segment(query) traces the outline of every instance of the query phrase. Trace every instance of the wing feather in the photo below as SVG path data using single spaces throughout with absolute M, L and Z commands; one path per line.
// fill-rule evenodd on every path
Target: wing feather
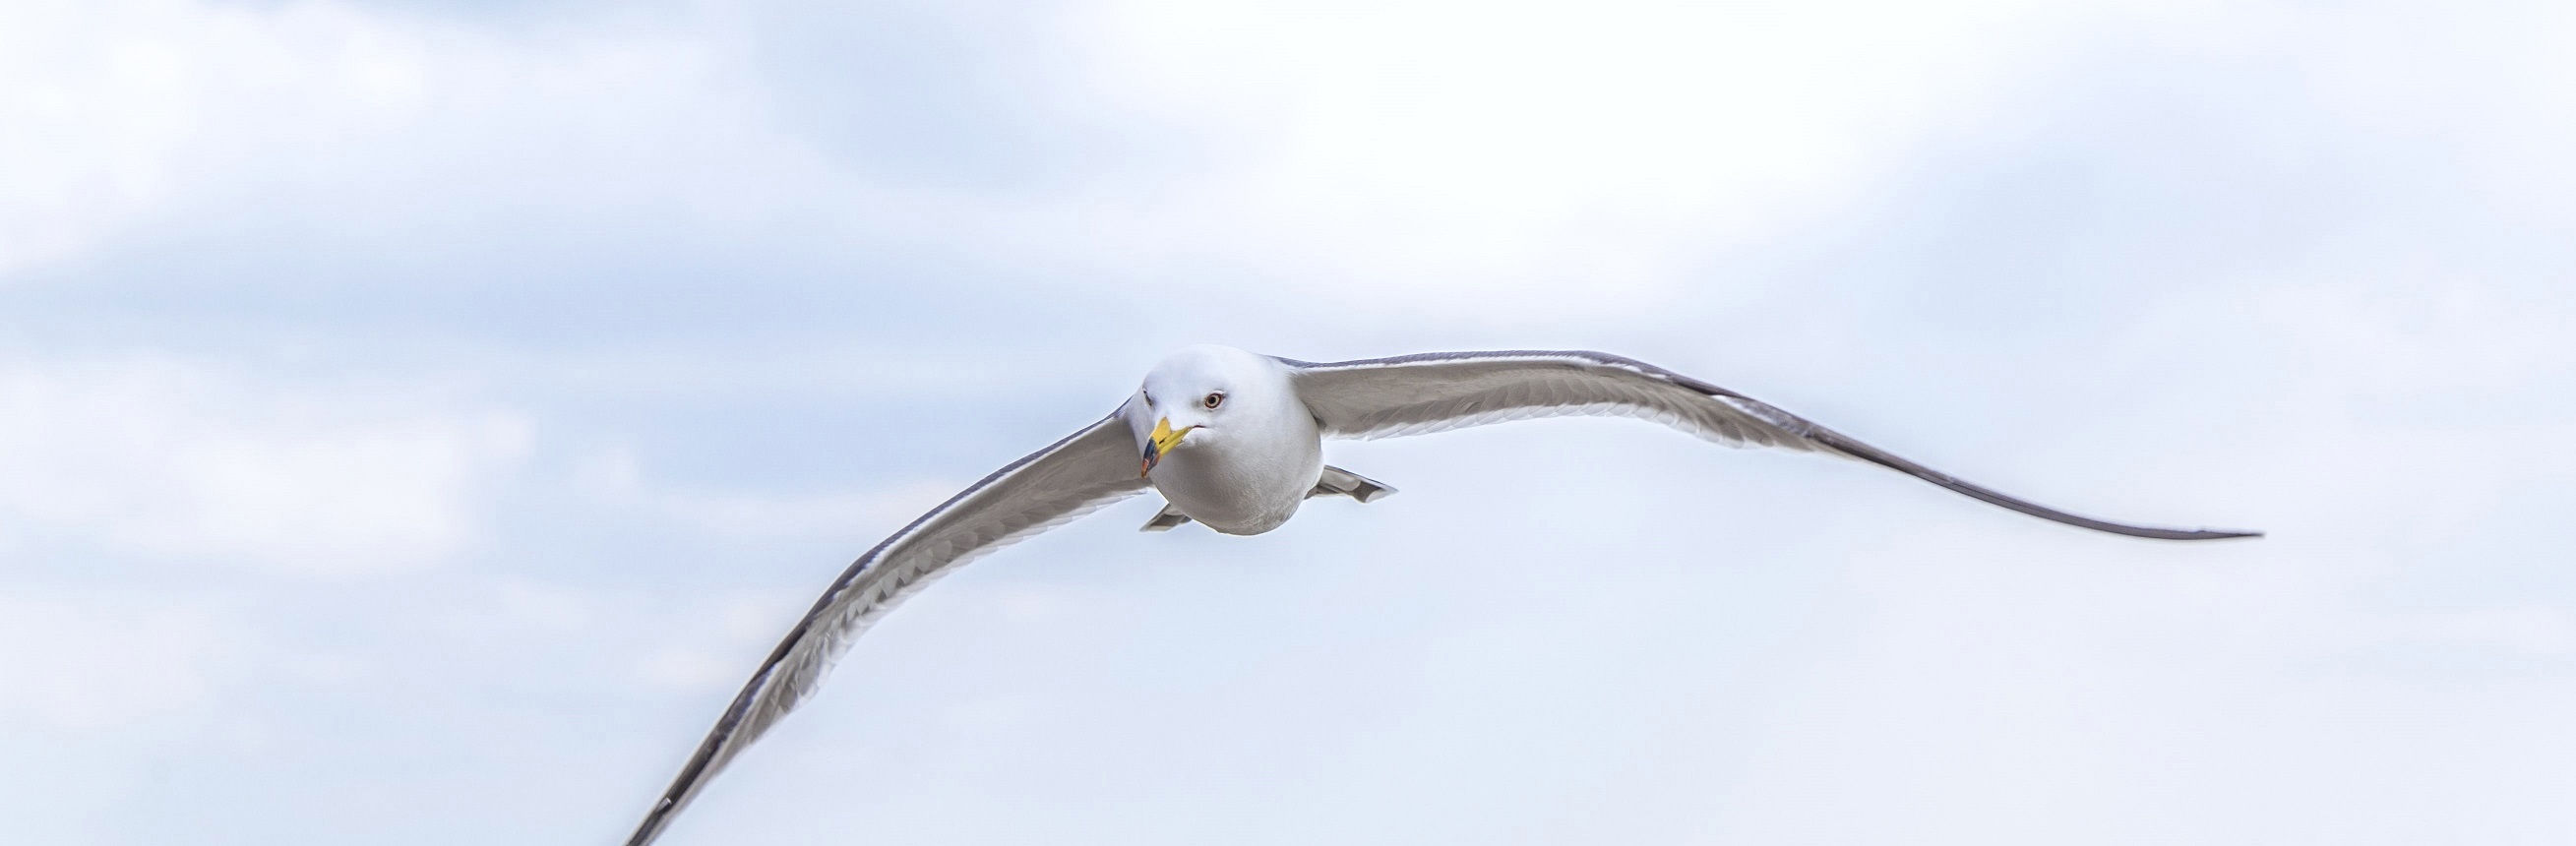
M 1143 490 L 1146 483 L 1135 472 L 1137 453 L 1131 434 L 1115 414 L 989 475 L 916 520 L 857 559 L 831 585 L 781 641 L 723 713 L 687 763 L 628 840 L 629 846 L 647 845 L 733 757 L 814 692 L 850 643 L 878 618 L 940 576 L 1008 544 L 1065 523 Z
M 2257 532 L 2167 528 L 2117 523 L 2065 512 L 1997 492 L 1897 456 L 1740 393 L 1634 359 L 1589 351 L 1499 351 L 1419 354 L 1389 358 L 1320 363 L 1281 359 L 1323 432 L 1330 437 L 1370 439 L 1429 433 L 1515 420 L 1563 416 L 1624 416 L 1649 420 L 1722 444 L 1813 451 L 1871 462 L 1979 500 L 2041 518 L 2098 531 L 2155 539 L 2196 540 L 2259 536 Z

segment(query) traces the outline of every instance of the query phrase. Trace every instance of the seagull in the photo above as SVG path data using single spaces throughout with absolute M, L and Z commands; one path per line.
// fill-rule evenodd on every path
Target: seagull
M 1167 502 L 1141 529 L 1162 532 L 1194 521 L 1225 534 L 1257 535 L 1286 523 L 1310 497 L 1344 496 L 1366 504 L 1395 492 L 1385 484 L 1324 463 L 1322 441 L 1422 434 L 1515 420 L 1568 416 L 1622 416 L 1651 420 L 1720 444 L 1806 451 L 1870 462 L 1997 506 L 2085 529 L 2149 539 L 2194 540 L 2259 537 L 2260 532 L 2140 526 L 2076 515 L 2000 493 L 1896 456 L 1742 394 L 1632 358 L 1587 351 L 1508 351 L 1437 353 L 1326 363 L 1272 357 L 1221 346 L 1183 348 L 1158 364 L 1114 413 L 981 479 L 861 555 L 827 589 L 756 670 L 628 840 L 629 846 L 648 845 L 735 756 L 818 689 L 829 668 L 863 630 L 932 580 L 984 554 L 1152 488 Z

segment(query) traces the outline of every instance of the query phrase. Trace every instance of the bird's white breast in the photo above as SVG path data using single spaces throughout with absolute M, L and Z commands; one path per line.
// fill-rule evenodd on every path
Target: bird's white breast
M 1150 480 L 1171 504 L 1186 515 L 1221 532 L 1241 535 L 1258 534 L 1275 528 L 1291 518 L 1321 476 L 1322 463 L 1320 438 L 1310 417 L 1303 417 L 1303 426 L 1285 420 L 1273 432 L 1201 431 L 1191 436 L 1201 441 L 1177 450 L 1155 467 Z

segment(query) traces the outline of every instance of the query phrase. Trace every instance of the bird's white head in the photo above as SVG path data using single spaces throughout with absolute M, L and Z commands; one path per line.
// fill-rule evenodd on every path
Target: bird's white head
M 1176 351 L 1152 369 L 1126 407 L 1125 417 L 1137 437 L 1142 457 L 1142 473 L 1150 474 L 1157 463 L 1178 449 L 1197 449 L 1227 439 L 1234 429 L 1248 429 L 1265 422 L 1283 402 L 1294 402 L 1284 366 L 1268 357 L 1225 346 L 1199 345 Z

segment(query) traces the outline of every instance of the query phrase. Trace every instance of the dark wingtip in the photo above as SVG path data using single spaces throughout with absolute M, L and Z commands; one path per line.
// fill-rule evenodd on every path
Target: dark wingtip
M 648 846 L 657 838 L 668 818 L 669 811 L 677 804 L 671 796 L 667 795 L 657 801 L 642 822 L 624 843 L 628 846 Z
M 1832 430 L 1816 425 L 1805 434 L 1809 438 L 1847 455 L 1905 473 L 1940 487 L 1998 506 L 2062 524 L 2124 536 L 2162 540 L 2221 540 L 2264 536 L 2258 531 L 2199 529 L 2188 530 L 2126 524 L 2077 515 L 2007 495 L 1939 472 L 1857 441 Z
M 2107 533 L 2146 539 L 2189 541 L 2220 540 L 2264 537 L 2264 532 L 2215 529 L 2178 529 L 2118 523 L 2056 512 L 2052 508 L 2045 513 L 2010 503 L 1998 503 L 2010 508 L 2057 522 Z

